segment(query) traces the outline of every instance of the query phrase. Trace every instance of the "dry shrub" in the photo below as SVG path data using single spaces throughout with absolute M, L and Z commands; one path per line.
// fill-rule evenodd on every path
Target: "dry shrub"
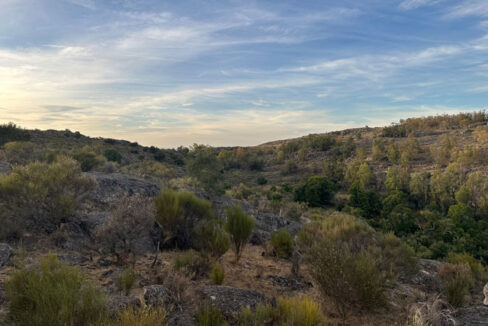
M 451 325 L 453 326 L 457 325 L 456 321 L 451 315 L 452 312 L 448 304 L 437 296 L 432 301 L 414 305 L 410 310 L 409 318 L 406 326 L 447 326 Z
M 439 277 L 443 280 L 445 288 L 448 301 L 450 304 L 456 307 L 460 307 L 464 305 L 465 301 L 465 297 L 469 292 L 474 283 L 474 278 L 472 273 L 471 268 L 468 264 L 464 263 L 465 264 L 445 264 L 440 267 L 438 273 Z
M 137 241 L 141 238 L 148 235 L 154 222 L 155 211 L 152 201 L 137 194 L 130 197 L 123 195 L 117 201 L 113 203 L 111 215 L 105 223 L 98 227 L 95 233 L 97 238 L 105 250 L 111 254 L 115 255 L 119 263 L 126 259 L 125 263 L 130 263 L 135 264 L 136 259 L 138 254 L 140 254 L 140 249 L 137 245 Z

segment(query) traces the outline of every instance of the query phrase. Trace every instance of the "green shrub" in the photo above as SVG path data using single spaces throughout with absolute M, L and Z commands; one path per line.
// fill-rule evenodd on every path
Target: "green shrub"
M 309 204 L 309 206 L 316 207 L 325 206 L 329 204 L 334 194 L 334 190 L 335 186 L 331 181 L 324 177 L 315 176 L 309 178 L 304 185 L 298 188 L 295 192 L 295 201 L 305 202 Z
M 17 166 L 8 174 L 0 175 L 0 222 L 0 238 L 8 237 L 15 233 L 21 232 L 27 220 L 32 220 L 37 227 L 55 229 L 62 219 L 70 216 L 87 193 L 94 187 L 95 183 L 92 178 L 82 175 L 78 163 L 66 157 L 60 157 L 57 161 L 51 164 L 38 162 L 31 163 L 25 166 Z
M 439 269 L 438 273 L 441 280 L 443 280 L 446 291 L 447 298 L 449 303 L 455 307 L 462 307 L 465 302 L 465 297 L 469 292 L 474 283 L 474 279 L 471 270 L 470 266 L 467 264 L 443 264 Z
M 385 300 L 384 292 L 387 286 L 400 272 L 403 267 L 413 261 L 412 251 L 403 247 L 393 235 L 385 236 L 377 233 L 366 223 L 350 215 L 339 213 L 334 213 L 322 221 L 307 224 L 298 236 L 298 243 L 311 272 L 322 293 L 333 301 L 344 322 L 350 310 L 357 307 L 363 310 L 370 310 L 384 304 Z M 391 257 L 399 253 L 405 254 L 407 257 Z
M 200 199 L 193 194 L 188 192 L 179 192 L 167 189 L 163 189 L 160 194 L 154 199 L 157 213 L 155 219 L 165 234 L 165 244 L 171 241 L 181 249 L 187 249 L 194 245 L 192 237 L 195 225 L 199 221 L 207 219 L 213 219 L 214 215 L 212 211 L 210 202 Z
M 310 298 L 295 297 L 285 298 L 279 297 L 275 307 L 267 303 L 258 305 L 254 311 L 248 307 L 243 307 L 239 316 L 239 321 L 241 326 L 281 325 L 294 326 L 325 326 L 329 324 L 326 318 L 322 312 L 320 306 L 317 302 Z
M 85 277 L 78 268 L 70 267 L 59 262 L 56 256 L 49 256 L 41 259 L 41 265 L 39 269 L 24 269 L 14 272 L 11 279 L 6 282 L 9 312 L 8 318 L 18 326 L 44 326 L 87 325 L 102 320 L 105 315 L 105 301 L 102 292 L 94 287 Z
M 9 124 L 4 124 L 0 125 L 0 146 L 8 142 L 15 141 L 29 141 L 30 139 L 30 134 L 25 130 L 18 127 L 15 124 L 11 123 L 7 123 Z
M 210 272 L 210 277 L 213 283 L 217 285 L 221 285 L 222 284 L 224 280 L 225 274 L 223 267 L 218 263 L 215 263 L 213 267 Z
M 290 257 L 293 250 L 294 245 L 293 240 L 290 234 L 287 230 L 282 230 L 271 233 L 271 242 L 274 251 L 277 256 L 282 258 L 286 258 Z
M 13 142 L 9 142 L 4 144 L 4 149 L 5 157 L 8 162 L 13 165 L 23 165 L 33 161 L 38 160 L 42 156 L 36 152 L 36 148 L 33 143 L 29 142 L 19 141 L 15 141 Z
M 230 240 L 229 235 L 223 228 L 220 222 L 214 219 L 209 220 L 205 220 L 198 222 L 194 229 L 194 247 L 203 255 L 214 260 L 216 260 L 226 253 L 230 246 Z
M 287 175 L 292 174 L 298 172 L 298 165 L 292 160 L 287 160 L 284 165 L 280 171 L 282 175 Z
M 80 165 L 83 172 L 87 172 L 90 171 L 102 162 L 102 161 L 97 155 L 97 154 L 87 149 L 84 149 L 74 154 L 73 157 L 76 161 L 78 161 Z
M 192 150 L 188 155 L 190 159 L 188 165 L 188 170 L 191 177 L 195 178 L 206 191 L 219 195 L 224 193 L 223 174 L 223 166 L 220 160 L 217 159 L 217 153 L 215 149 L 209 146 L 195 144 Z
M 115 149 L 107 149 L 104 153 L 105 158 L 109 161 L 114 162 L 121 163 L 122 159 L 122 155 Z
M 176 255 L 173 260 L 173 267 L 176 271 L 183 268 L 187 268 L 193 264 L 197 258 L 197 254 L 192 250 L 188 250 L 188 251 L 183 252 Z
M 101 322 L 91 325 L 94 326 L 160 326 L 165 325 L 164 322 L 166 318 L 167 314 L 164 308 L 160 307 L 146 306 L 142 306 L 144 307 L 131 308 L 121 311 L 115 319 L 107 319 Z
M 235 258 L 236 262 L 240 259 L 242 252 L 250 237 L 254 228 L 255 224 L 255 220 L 244 212 L 241 207 L 235 206 L 227 208 L 227 215 L 226 230 L 230 233 L 234 247 L 235 254 Z
M 136 274 L 135 270 L 131 268 L 127 268 L 123 270 L 123 272 L 118 276 L 117 281 L 117 285 L 120 291 L 123 291 L 126 296 L 128 296 L 133 286 L 135 280 Z
M 199 326 L 223 326 L 227 325 L 221 312 L 218 308 L 212 305 L 208 304 L 204 304 L 199 308 L 198 315 L 198 320 Z
M 317 302 L 310 298 L 290 297 L 292 298 L 279 298 L 277 307 L 279 314 L 280 325 L 301 326 L 323 326 L 328 325 L 327 320 L 323 314 L 320 306 Z
M 258 177 L 257 180 L 257 184 L 260 185 L 264 185 L 268 183 L 268 180 L 264 177 Z

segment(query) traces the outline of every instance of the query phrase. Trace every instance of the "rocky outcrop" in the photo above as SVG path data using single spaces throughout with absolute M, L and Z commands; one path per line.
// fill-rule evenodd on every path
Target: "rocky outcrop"
M 123 192 L 130 196 L 137 193 L 145 197 L 152 197 L 158 195 L 160 191 L 160 185 L 122 174 L 116 173 L 88 172 L 90 173 L 86 173 L 97 181 L 98 185 L 92 194 L 94 199 L 99 202 L 105 204 L 116 198 L 119 192 Z
M 0 162 L 0 174 L 9 173 L 10 171 L 10 166 L 7 162 L 1 161 Z
M 474 306 L 466 307 L 459 310 L 455 313 L 453 317 L 457 320 L 457 326 L 473 326 L 484 325 L 484 326 L 488 325 L 488 307 L 481 305 L 476 305 Z
M 132 307 L 141 307 L 141 302 L 139 298 L 133 296 L 115 295 L 110 295 L 107 299 L 106 304 L 107 310 L 110 316 L 116 316 L 119 312 Z
M 161 285 L 150 285 L 143 288 L 144 292 L 144 298 L 145 302 L 147 305 L 156 306 L 163 306 L 167 305 L 170 301 L 170 296 L 167 289 L 163 286 Z
M 238 316 L 244 306 L 245 307 L 255 308 L 259 304 L 266 300 L 265 296 L 257 291 L 240 289 L 226 286 L 209 286 L 202 290 L 204 299 L 207 303 L 218 307 L 224 316 L 230 321 L 237 321 Z
M 13 249 L 6 243 L 0 243 L 0 268 L 9 265 L 11 262 L 11 258 L 13 257 L 14 253 Z

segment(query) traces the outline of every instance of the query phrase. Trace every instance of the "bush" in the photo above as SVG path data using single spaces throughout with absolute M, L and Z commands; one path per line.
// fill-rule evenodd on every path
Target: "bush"
M 188 165 L 188 169 L 190 176 L 198 180 L 202 187 L 207 191 L 218 195 L 223 194 L 224 190 L 223 177 L 223 165 L 217 158 L 217 153 L 215 149 L 209 146 L 195 144 L 193 150 L 189 153 L 190 161 Z
M 293 160 L 290 160 L 286 161 L 280 172 L 282 173 L 280 174 L 287 175 L 292 174 L 298 172 L 298 166 Z
M 254 228 L 255 224 L 255 220 L 244 212 L 241 207 L 235 206 L 227 208 L 227 216 L 226 229 L 230 234 L 234 245 L 235 257 L 236 262 L 240 259 L 242 252 L 250 237 Z
M 210 277 L 213 283 L 217 285 L 221 285 L 222 284 L 224 280 L 225 274 L 223 267 L 218 263 L 215 263 L 213 267 L 210 272 Z
M 25 130 L 18 127 L 15 124 L 11 123 L 7 123 L 9 124 L 4 124 L 0 125 L 0 146 L 8 142 L 15 141 L 29 141 L 30 137 L 29 133 Z
M 286 258 L 290 257 L 294 246 L 292 238 L 290 234 L 287 230 L 282 230 L 271 233 L 271 243 L 273 247 L 274 253 L 279 257 Z
M 157 211 L 156 220 L 164 233 L 164 243 L 176 246 L 181 249 L 188 249 L 194 245 L 193 236 L 194 228 L 198 221 L 213 219 L 214 215 L 212 211 L 210 202 L 200 199 L 193 194 L 188 192 L 179 192 L 167 189 L 163 189 L 160 194 L 154 199 Z
M 208 304 L 204 304 L 199 308 L 198 315 L 198 322 L 200 326 L 223 326 L 227 325 L 220 310 L 216 307 L 212 305 Z
M 328 323 L 322 312 L 319 304 L 310 298 L 290 297 L 292 298 L 279 298 L 277 307 L 279 312 L 279 325 L 302 326 L 318 326 L 327 325 Z
M 305 202 L 309 204 L 309 206 L 316 207 L 320 207 L 324 206 L 329 205 L 334 193 L 334 185 L 331 181 L 324 177 L 315 176 L 308 179 L 304 185 L 295 191 L 295 201 Z
M 98 157 L 96 153 L 86 148 L 85 150 L 85 148 L 73 155 L 74 159 L 79 162 L 82 172 L 86 172 L 90 171 L 102 162 L 102 160 Z
M 121 196 L 112 206 L 112 211 L 110 217 L 100 226 L 95 230 L 95 234 L 103 248 L 109 253 L 116 257 L 118 263 L 129 263 L 136 264 L 137 255 L 141 253 L 137 243 L 140 238 L 149 235 L 155 219 L 155 212 L 153 204 L 151 200 L 136 194 L 131 197 Z
M 268 183 L 268 180 L 264 177 L 258 177 L 257 180 L 257 184 L 260 185 L 264 185 Z
M 245 326 L 276 325 L 303 326 L 324 326 L 329 324 L 326 318 L 322 312 L 319 303 L 310 298 L 293 297 L 287 298 L 278 298 L 276 306 L 274 307 L 269 304 L 259 304 L 254 311 L 247 307 L 243 308 L 239 317 L 240 325 Z
M 61 221 L 73 214 L 78 205 L 95 185 L 94 180 L 87 176 L 82 175 L 78 163 L 66 157 L 60 157 L 56 162 L 51 164 L 36 162 L 23 166 L 15 167 L 10 174 L 0 175 L 0 222 L 2 226 L 0 230 L 0 238 L 9 237 L 16 233 L 20 233 L 27 222 L 35 226 L 36 230 L 54 231 Z
M 319 286 L 322 293 L 333 301 L 344 322 L 349 311 L 357 307 L 363 310 L 369 310 L 385 304 L 384 290 L 400 272 L 403 267 L 413 261 L 412 251 L 400 247 L 400 242 L 377 233 L 366 223 L 350 215 L 336 213 L 327 217 L 321 222 L 308 223 L 298 235 L 298 244 L 310 269 L 311 274 Z M 405 253 L 406 257 L 391 257 L 399 253 Z
M 105 315 L 105 301 L 102 292 L 89 283 L 79 269 L 60 263 L 56 256 L 49 256 L 41 259 L 41 265 L 39 269 L 24 269 L 14 272 L 11 279 L 6 283 L 9 311 L 8 318 L 18 326 L 43 326 L 88 325 L 102 320 Z
M 122 155 L 115 149 L 107 149 L 104 153 L 105 158 L 109 161 L 114 162 L 116 162 L 120 164 L 122 160 Z
M 122 311 L 119 313 L 116 319 L 107 319 L 102 322 L 92 325 L 95 326 L 162 326 L 166 318 L 167 314 L 164 308 L 160 307 L 146 306 L 141 307 L 136 308 L 132 307 Z
M 463 253 L 456 253 L 450 252 L 447 258 L 447 262 L 454 264 L 468 264 L 470 267 L 474 277 L 479 280 L 484 280 L 486 277 L 486 271 L 484 266 L 471 255 L 465 252 Z
M 226 253 L 230 246 L 230 240 L 229 236 L 222 227 L 221 223 L 214 219 L 210 220 L 205 220 L 201 221 L 195 226 L 194 233 L 194 240 L 195 248 L 203 255 L 208 259 L 209 258 L 216 260 Z
M 197 254 L 192 250 L 188 250 L 188 251 L 183 252 L 176 255 L 173 260 L 173 268 L 176 270 L 189 267 L 190 266 L 194 263 L 197 258 Z
M 126 296 L 128 296 L 133 286 L 135 280 L 136 274 L 135 270 L 132 268 L 127 268 L 123 270 L 123 272 L 118 276 L 117 281 L 117 285 L 120 291 L 123 291 Z
M 38 160 L 42 156 L 36 152 L 36 148 L 32 142 L 26 142 L 17 141 L 13 142 L 9 142 L 4 144 L 4 151 L 6 160 L 12 165 L 23 165 L 33 161 Z
M 472 275 L 470 266 L 467 264 L 445 264 L 440 267 L 438 272 L 439 276 L 443 281 L 446 289 L 448 302 L 455 307 L 462 307 L 465 302 L 465 297 L 469 292 L 474 283 L 473 275 Z

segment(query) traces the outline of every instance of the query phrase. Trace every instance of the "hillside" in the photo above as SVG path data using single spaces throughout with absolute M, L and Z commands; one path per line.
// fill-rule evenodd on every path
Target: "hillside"
M 11 124 L 0 127 L 0 322 L 25 325 L 16 309 L 27 306 L 37 313 L 36 301 L 23 302 L 32 289 L 18 284 L 29 284 L 29 272 L 38 271 L 43 257 L 58 257 L 50 271 L 78 266 L 89 282 L 102 290 L 104 299 L 97 313 L 121 323 L 120 312 L 130 307 L 155 306 L 138 317 L 163 309 L 168 325 L 219 325 L 217 314 L 233 325 L 487 325 L 488 308 L 483 305 L 483 287 L 488 279 L 485 268 L 488 262 L 488 116 L 483 112 L 407 119 L 383 128 L 360 128 L 271 142 L 257 146 L 216 148 L 199 144 L 189 148 L 165 149 L 143 146 L 129 141 L 87 137 L 78 132 L 26 130 Z M 239 258 L 237 241 L 250 216 L 253 221 Z M 308 324 L 299 322 L 312 315 L 314 319 Z M 234 219 L 240 223 L 235 231 L 230 223 Z M 95 319 L 92 325 L 103 325 Z

